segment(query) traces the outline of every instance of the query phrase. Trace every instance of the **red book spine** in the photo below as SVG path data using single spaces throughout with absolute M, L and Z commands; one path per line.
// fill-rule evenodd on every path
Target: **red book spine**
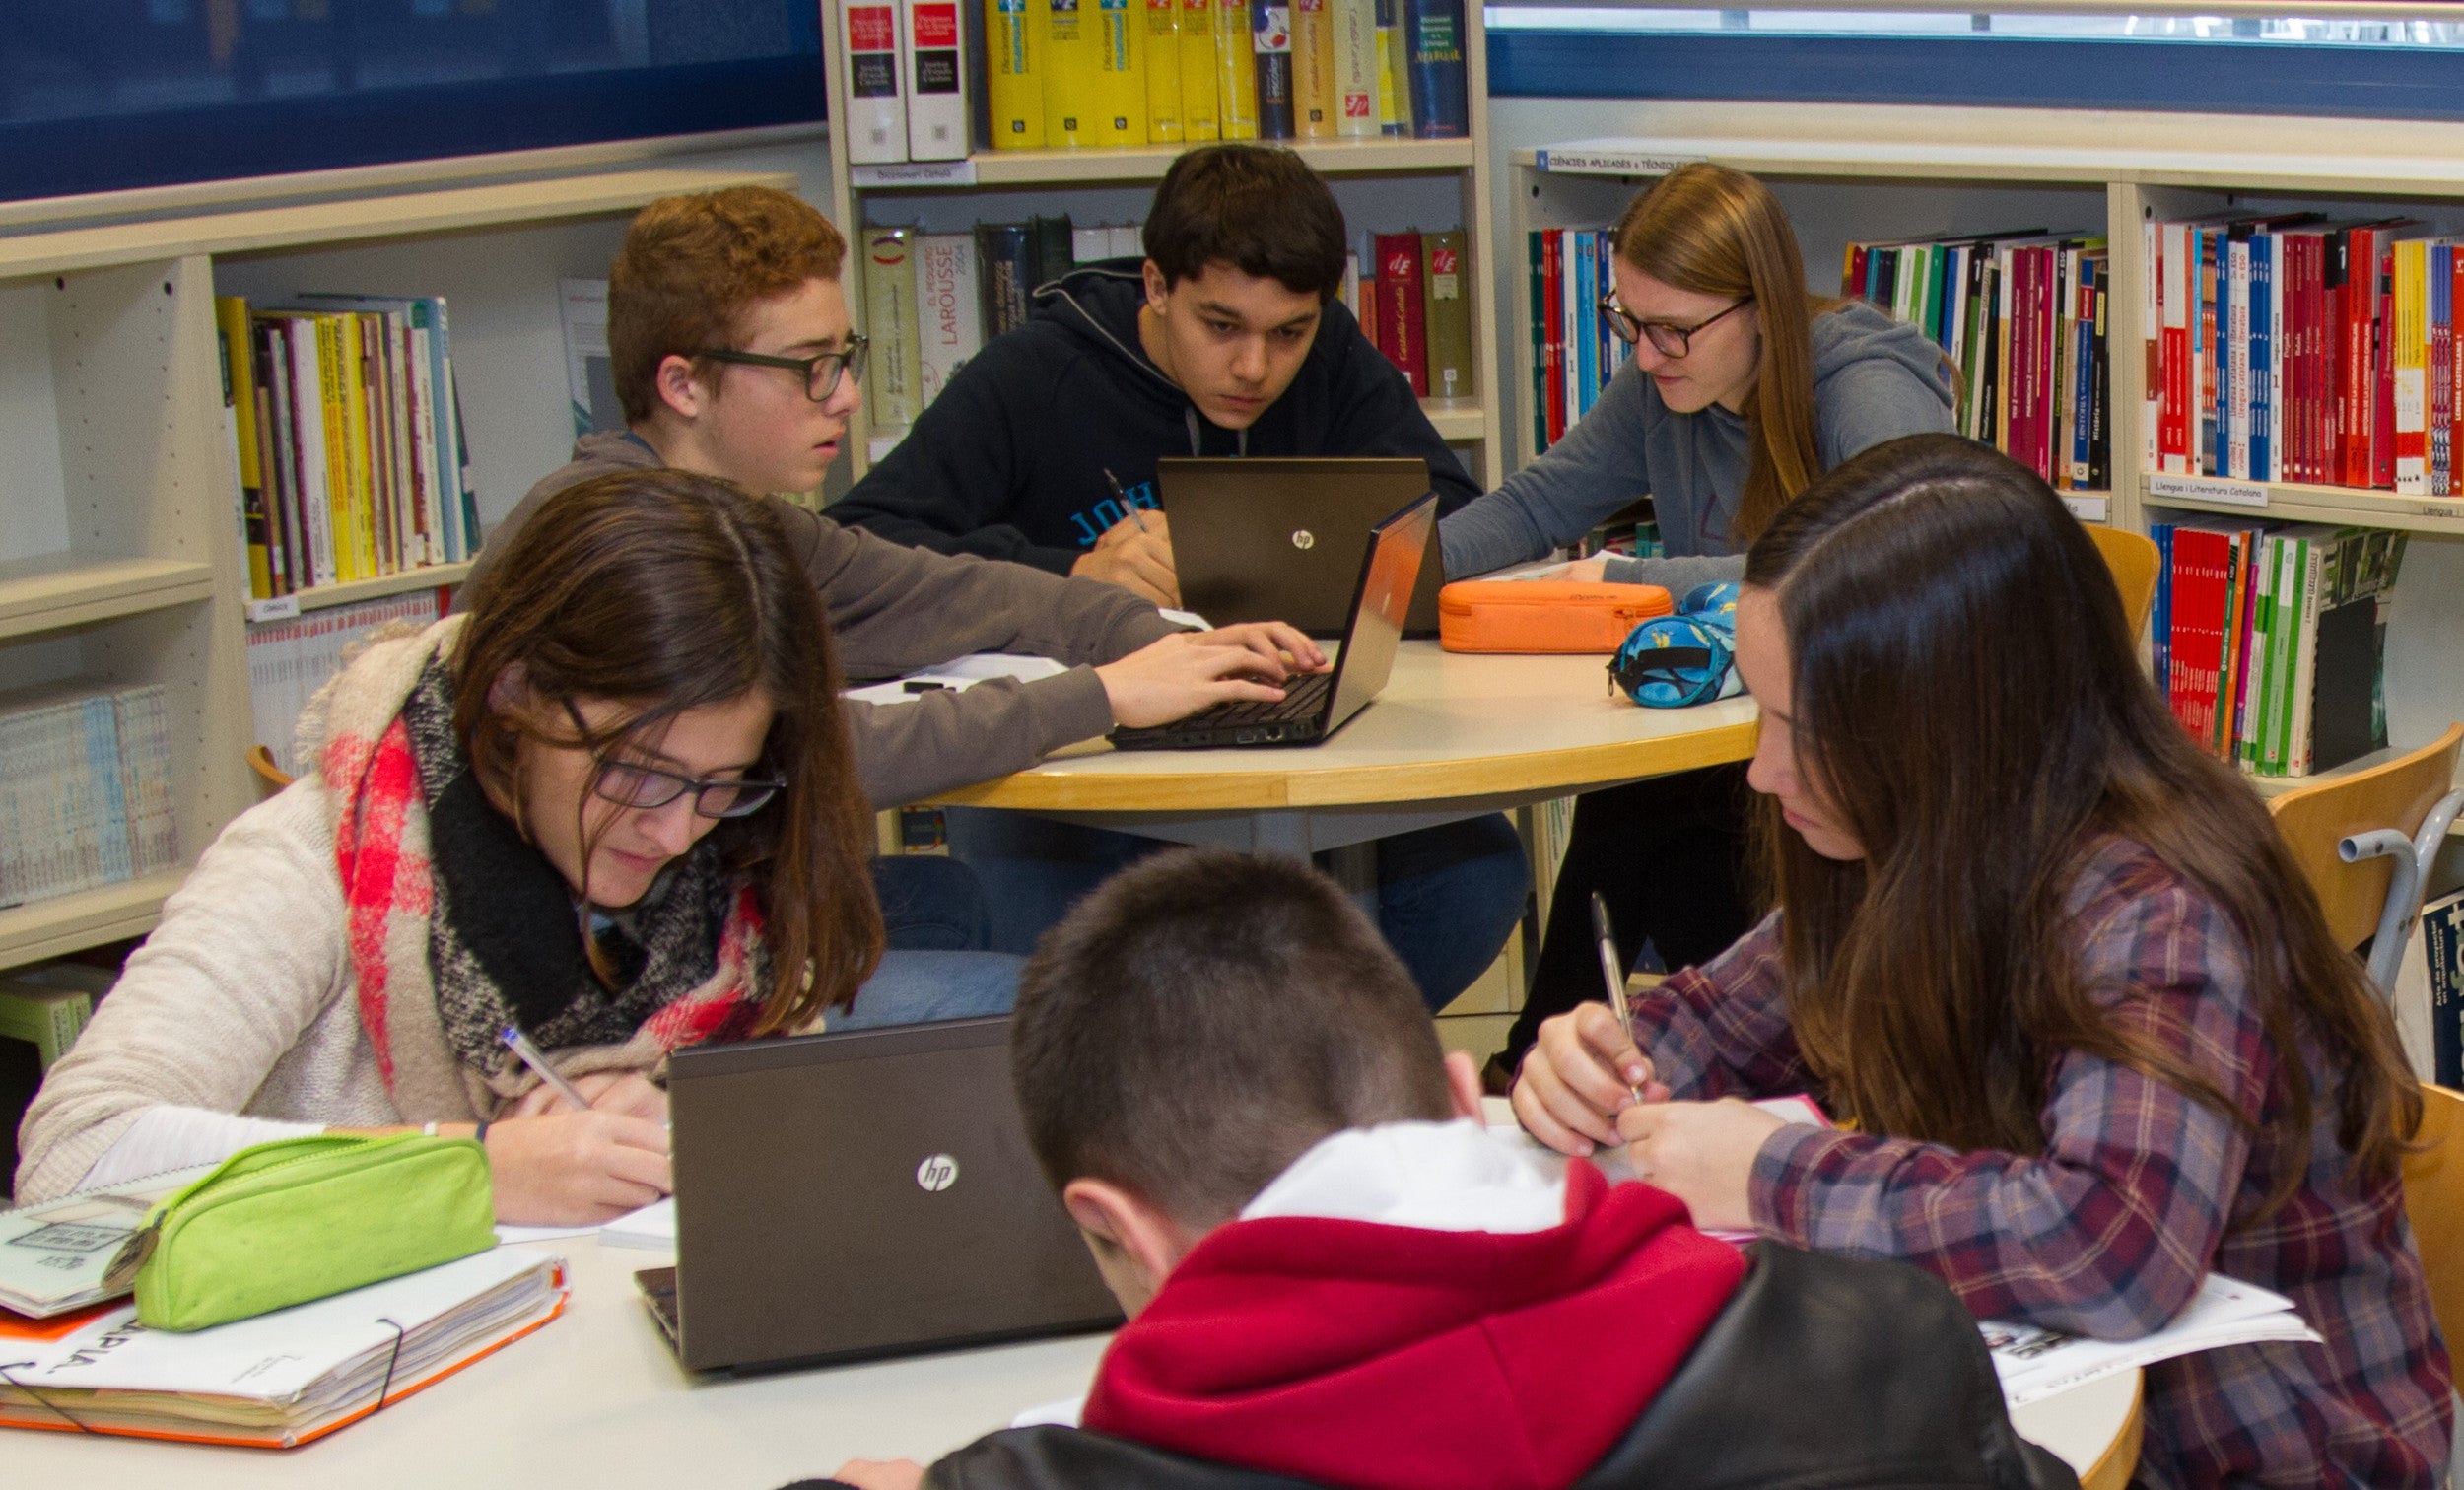
M 2336 485 L 2365 486 L 2367 466 L 2365 401 L 2370 286 L 2375 259 L 2370 229 L 2354 229 L 2345 237 L 2342 282 L 2336 293 L 2338 341 L 2336 371 L 2336 409 L 2338 426 Z
M 1376 235 L 1374 244 L 1378 262 L 1379 312 L 1383 325 L 1382 341 L 1391 360 L 1406 374 L 1415 396 L 1427 397 L 1428 385 L 1420 237 L 1416 233 Z
M 1546 381 L 1546 420 L 1551 444 L 1565 434 L 1563 311 L 1562 230 L 1549 229 L 1542 232 L 1543 315 L 1545 320 L 1543 353 Z
M 2061 364 L 2056 330 L 2060 311 L 2057 305 L 2062 248 L 2049 246 L 2042 249 L 2037 299 L 2039 390 L 2036 404 L 2035 444 L 2032 452 L 2038 472 L 2050 485 L 2056 478 L 2056 442 L 2059 432 L 2058 405 Z M 2067 450 L 2062 458 L 2067 464 Z
M 2191 387 L 2188 324 L 2173 325 L 2175 319 L 2186 319 L 2191 307 L 2187 301 L 2178 313 L 2169 304 L 2163 308 L 2159 337 L 2162 398 L 2159 421 L 2161 461 L 2167 471 L 2186 471 L 2189 451 L 2189 414 Z M 2169 228 L 2159 228 L 2158 238 L 2165 259 L 2160 284 L 2164 296 L 2187 295 L 2193 278 L 2179 272 L 2171 260 L 2181 256 L 2188 235 Z
M 2033 254 L 2024 247 L 2014 250 L 2012 266 L 2011 351 L 2009 384 L 2002 395 L 2008 416 L 2003 448 L 2014 459 L 2032 468 L 2030 453 L 2029 421 L 2032 405 L 2032 379 L 2035 320 L 2031 300 L 2034 272 Z

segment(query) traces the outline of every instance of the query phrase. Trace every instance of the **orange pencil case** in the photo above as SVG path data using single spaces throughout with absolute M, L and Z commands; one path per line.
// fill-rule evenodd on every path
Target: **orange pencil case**
M 1448 651 L 1494 653 L 1613 653 L 1636 625 L 1672 613 L 1674 603 L 1668 590 L 1658 585 L 1553 580 L 1474 580 L 1447 583 L 1439 593 L 1441 646 Z

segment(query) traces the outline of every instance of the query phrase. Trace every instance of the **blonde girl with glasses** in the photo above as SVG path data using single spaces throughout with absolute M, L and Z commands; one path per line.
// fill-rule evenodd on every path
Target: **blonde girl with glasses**
M 1671 172 L 1631 204 L 1613 231 L 1612 290 L 1600 308 L 1634 351 L 1582 421 L 1529 466 L 1440 524 L 1447 575 L 1457 578 L 1541 558 L 1649 495 L 1666 558 L 1595 560 L 1575 567 L 1568 577 L 1665 585 L 1678 599 L 1698 583 L 1739 578 L 1745 549 L 1814 477 L 1870 446 L 1901 436 L 1951 430 L 1954 398 L 1940 351 L 1918 331 L 1862 303 L 1809 295 L 1796 235 L 1774 195 L 1750 174 L 1700 163 Z M 1716 955 L 1752 923 L 1744 878 L 1744 787 L 1741 768 L 1721 767 L 1591 794 L 1581 800 L 1527 1009 L 1487 1077 L 1502 1089 L 1543 1019 L 1597 993 L 1599 970 L 1582 919 L 1591 890 L 1602 891 L 1635 953 L 1648 938 L 1670 970 Z

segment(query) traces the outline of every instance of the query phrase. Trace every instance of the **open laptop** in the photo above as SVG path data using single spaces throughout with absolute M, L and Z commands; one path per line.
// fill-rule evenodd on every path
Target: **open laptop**
M 1431 489 L 1427 463 L 1418 457 L 1285 457 L 1175 458 L 1158 461 L 1158 499 L 1169 520 L 1183 606 L 1217 625 L 1282 620 L 1315 637 L 1335 637 L 1345 625 L 1344 589 L 1361 563 L 1363 537 L 1375 522 Z M 1406 636 L 1434 636 L 1438 630 L 1437 591 L 1443 584 L 1443 564 L 1425 565 L 1404 623 Z
M 1430 566 L 1428 551 L 1433 546 L 1437 498 L 1432 490 L 1372 527 L 1358 562 L 1357 576 L 1335 661 L 1331 670 L 1290 679 L 1282 701 L 1223 703 L 1170 724 L 1146 728 L 1117 728 L 1109 738 L 1120 749 L 1179 749 L 1302 745 L 1322 741 L 1347 722 L 1387 685 L 1417 576 Z
M 671 1056 L 669 1088 L 677 1218 L 676 1266 L 642 1270 L 636 1280 L 686 1368 L 746 1371 L 856 1360 L 1118 1326 L 1123 1316 L 1028 1147 L 1009 1079 L 1006 1017 L 689 1048 Z

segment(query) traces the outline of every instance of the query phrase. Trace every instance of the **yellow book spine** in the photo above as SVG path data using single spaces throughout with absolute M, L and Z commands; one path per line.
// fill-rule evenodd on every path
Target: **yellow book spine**
M 389 572 L 380 555 L 377 524 L 375 441 L 369 416 L 367 371 L 360 315 L 346 311 L 337 316 L 343 361 L 342 388 L 345 399 L 344 418 L 353 528 L 362 576 L 375 576 Z
M 984 0 L 988 83 L 992 142 L 994 149 L 1035 149 L 1046 145 L 1044 62 L 1044 42 L 1049 27 L 1048 0 Z
M 2391 356 L 2394 413 L 2393 439 L 2396 492 L 2409 495 L 2428 495 L 2428 241 L 2410 238 L 2393 244 L 2393 318 Z
M 1216 101 L 1217 87 L 1216 28 L 1214 0 L 1180 0 L 1177 43 L 1181 76 L 1181 115 L 1184 140 L 1191 143 L 1211 142 L 1220 138 Z
M 276 590 L 268 547 L 267 498 L 259 447 L 259 433 L 248 304 L 242 297 L 217 297 L 214 301 L 226 405 L 231 411 L 241 502 L 241 529 L 251 596 L 261 598 L 272 596 Z
M 1226 140 L 1256 140 L 1259 136 L 1256 66 L 1248 0 L 1219 0 L 1216 11 L 1217 103 L 1220 139 Z
M 1046 145 L 1053 148 L 1077 148 L 1097 143 L 1092 117 L 1095 57 L 1083 10 L 1092 0 L 1049 0 L 1049 18 L 1044 54 Z
M 359 527 L 354 509 L 354 486 L 346 408 L 350 401 L 346 383 L 346 356 L 340 315 L 320 314 L 313 317 L 315 326 L 320 411 L 326 434 L 327 497 L 337 580 L 345 582 L 370 577 L 360 560 Z
M 1345 138 L 1376 137 L 1382 133 L 1377 106 L 1378 57 L 1374 0 L 1327 0 L 1332 21 L 1334 81 L 1335 93 L 1336 133 Z
M 1338 115 L 1335 84 L 1333 27 L 1328 0 L 1293 0 L 1292 12 L 1291 64 L 1296 137 L 1308 140 L 1336 139 Z
M 1183 84 L 1179 38 L 1181 8 L 1180 0 L 1144 0 L 1146 15 L 1144 65 L 1148 100 L 1147 143 L 1180 143 L 1186 138 L 1182 102 Z
M 1141 146 L 1147 143 L 1148 96 L 1144 64 L 1145 24 L 1142 11 L 1145 0 L 1095 0 L 1094 26 L 1095 95 L 1094 144 L 1113 148 Z

